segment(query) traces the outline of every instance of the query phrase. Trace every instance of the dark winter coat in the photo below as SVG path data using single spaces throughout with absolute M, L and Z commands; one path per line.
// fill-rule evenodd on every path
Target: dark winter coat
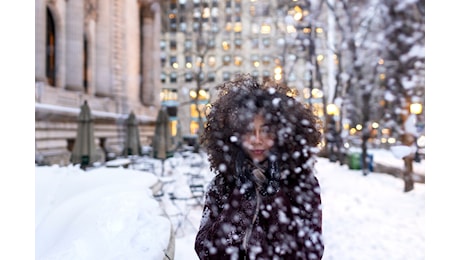
M 195 249 L 200 259 L 321 259 L 324 248 L 322 237 L 322 217 L 320 187 L 316 177 L 312 174 L 297 173 L 297 178 L 287 178 L 280 180 L 279 186 L 274 194 L 263 194 L 256 192 L 254 186 L 249 192 L 244 190 L 237 183 L 226 180 L 222 174 L 218 174 L 210 184 L 206 197 L 202 219 L 195 243 Z

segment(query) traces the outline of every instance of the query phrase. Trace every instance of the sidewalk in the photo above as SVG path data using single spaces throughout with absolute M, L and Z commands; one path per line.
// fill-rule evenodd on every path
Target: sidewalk
M 369 152 L 373 154 L 374 172 L 386 173 L 392 175 L 396 177 L 401 178 L 404 170 L 404 163 L 402 159 L 397 158 L 389 151 L 378 149 L 380 150 L 370 150 Z M 421 160 L 420 162 L 413 162 L 413 178 L 415 182 L 425 183 L 425 160 Z

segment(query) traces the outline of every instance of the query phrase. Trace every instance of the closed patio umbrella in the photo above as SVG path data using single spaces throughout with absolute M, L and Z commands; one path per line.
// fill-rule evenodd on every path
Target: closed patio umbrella
M 141 153 L 140 137 L 139 134 L 138 123 L 134 113 L 132 111 L 125 122 L 126 127 L 125 140 L 125 145 L 123 151 L 123 155 L 127 156 L 128 155 L 140 155 Z
M 155 134 L 153 140 L 153 157 L 162 160 L 162 176 L 163 174 L 163 168 L 164 160 L 172 156 L 174 150 L 171 135 L 171 128 L 169 120 L 169 116 L 166 110 L 163 106 L 158 113 L 155 126 Z
M 97 160 L 96 145 L 94 139 L 93 118 L 92 120 L 91 112 L 86 99 L 81 107 L 80 113 L 78 117 L 78 122 L 76 139 L 72 151 L 70 161 L 74 164 L 80 164 L 82 169 L 84 169 L 89 165 L 93 163 Z

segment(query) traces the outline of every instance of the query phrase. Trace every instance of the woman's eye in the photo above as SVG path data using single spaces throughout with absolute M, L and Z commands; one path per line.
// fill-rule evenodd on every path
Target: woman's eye
M 266 134 L 270 133 L 270 129 L 269 126 L 262 126 L 261 129 L 261 133 L 265 133 Z

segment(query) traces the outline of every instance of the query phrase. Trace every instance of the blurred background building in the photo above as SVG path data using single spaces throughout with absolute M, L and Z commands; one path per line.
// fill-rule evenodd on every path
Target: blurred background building
M 36 159 L 43 163 L 67 164 L 75 141 L 78 114 L 85 99 L 91 109 L 94 122 L 95 136 L 101 161 L 105 160 L 109 153 L 119 154 L 123 150 L 124 122 L 131 111 L 135 114 L 139 122 L 141 140 L 143 144 L 150 144 L 153 135 L 155 118 L 160 106 L 160 94 L 161 90 L 159 53 L 160 17 L 161 13 L 157 1 L 113 0 L 73 0 L 69 1 L 59 0 L 36 0 L 35 5 L 36 10 L 35 51 L 35 139 Z
M 322 119 L 333 117 L 339 134 L 344 131 L 359 139 L 359 125 L 370 128 L 380 123 L 382 129 L 372 128 L 375 137 L 391 137 L 397 131 L 389 129 L 398 110 L 395 105 L 384 98 L 392 91 L 386 81 L 389 66 L 396 64 L 384 50 L 376 51 L 368 46 L 387 46 L 378 34 L 387 28 L 385 17 L 362 11 L 379 9 L 377 1 L 359 1 L 349 10 L 337 0 L 319 1 L 311 0 L 82 0 L 36 0 L 35 61 L 35 80 L 36 160 L 45 163 L 68 164 L 75 137 L 79 108 L 86 100 L 91 109 L 95 127 L 94 134 L 102 162 L 111 154 L 118 155 L 123 151 L 124 121 L 132 111 L 139 122 L 140 138 L 143 146 L 150 146 L 153 139 L 156 116 L 162 106 L 168 111 L 172 135 L 176 142 L 195 143 L 204 124 L 207 107 L 216 95 L 214 86 L 240 73 L 248 73 L 261 82 L 272 78 L 292 88 L 291 94 L 308 106 L 312 106 Z M 406 100 L 420 103 L 424 107 L 424 77 L 417 82 L 417 98 L 406 95 Z M 360 24 L 339 22 L 345 18 L 357 20 Z M 418 124 L 424 123 L 422 108 Z M 369 92 L 365 85 L 377 86 Z M 372 39 L 369 45 L 363 39 Z M 397 104 L 408 108 L 410 104 Z M 366 82 L 368 76 L 373 78 Z

